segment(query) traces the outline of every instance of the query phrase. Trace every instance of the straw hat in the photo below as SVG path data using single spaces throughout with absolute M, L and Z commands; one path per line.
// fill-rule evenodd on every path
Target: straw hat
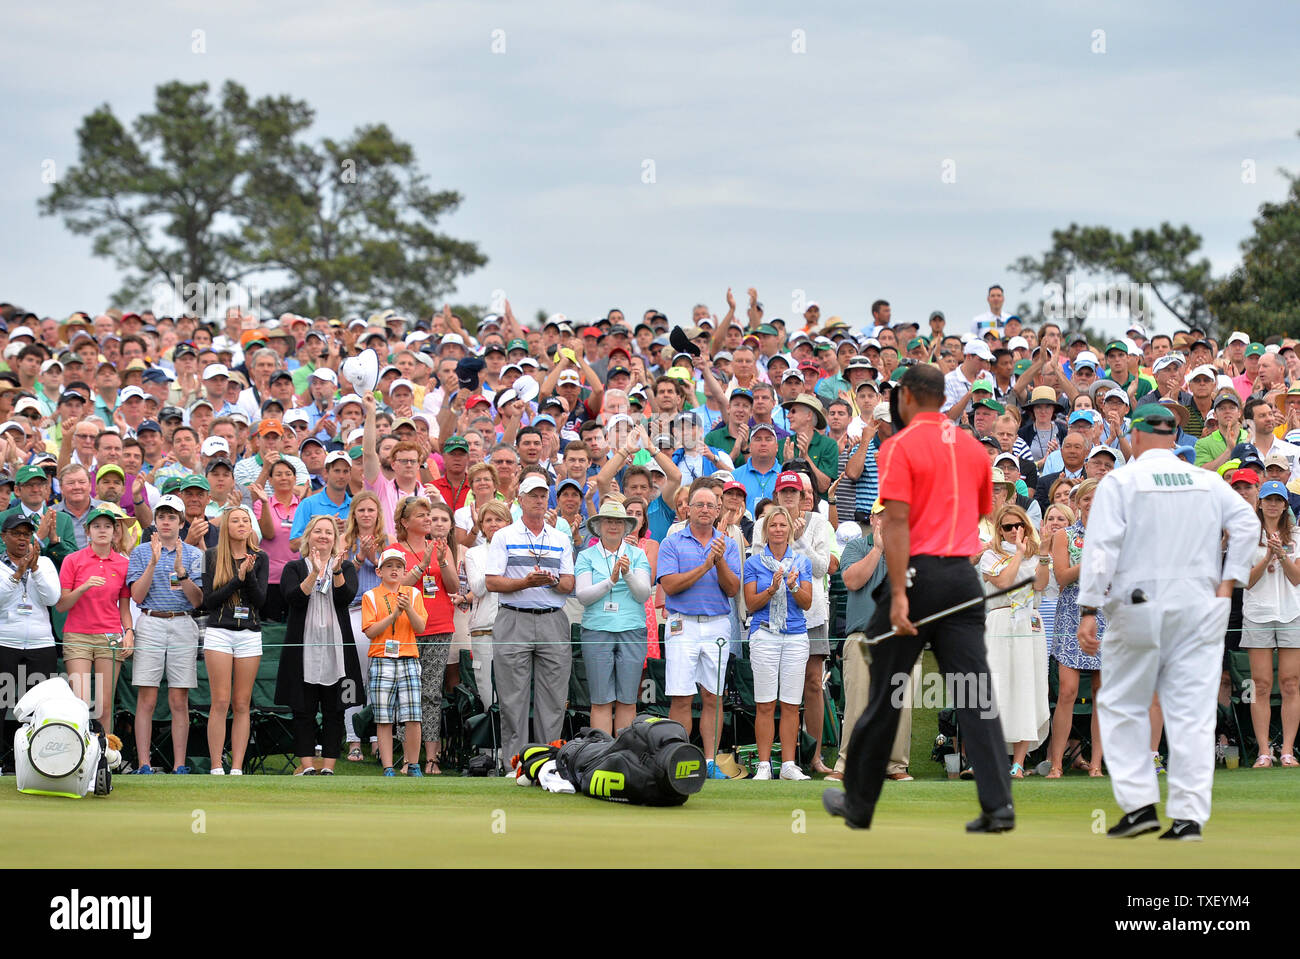
M 615 519 L 623 521 L 626 527 L 624 535 L 629 534 L 638 524 L 638 520 L 628 514 L 622 504 L 611 500 L 606 500 L 601 503 L 599 511 L 589 517 L 584 526 L 586 535 L 599 538 L 600 532 L 598 527 L 599 521 L 606 519 Z

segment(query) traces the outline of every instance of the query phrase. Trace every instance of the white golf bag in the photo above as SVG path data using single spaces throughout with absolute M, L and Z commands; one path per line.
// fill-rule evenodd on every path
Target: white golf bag
M 31 688 L 19 701 L 14 710 L 16 719 L 22 724 L 15 734 L 14 744 L 18 791 L 23 793 L 80 798 L 93 790 L 97 796 L 111 792 L 111 777 L 105 755 L 106 745 L 102 730 L 97 722 L 92 726 L 88 706 L 76 696 L 65 679 L 56 677 L 44 681 Z

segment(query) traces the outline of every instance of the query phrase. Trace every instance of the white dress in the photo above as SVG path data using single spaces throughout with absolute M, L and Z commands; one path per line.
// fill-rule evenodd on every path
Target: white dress
M 1030 585 L 992 600 L 987 612 L 985 640 L 995 702 L 1008 750 L 1016 743 L 1027 741 L 1030 749 L 1037 747 L 1048 735 L 1051 716 L 1048 704 L 1048 658 L 1041 617 L 1033 606 L 1034 590 Z M 995 592 L 998 588 L 984 578 L 985 574 L 996 575 L 1005 568 L 1014 549 L 1011 544 L 1003 543 L 1004 556 L 989 548 L 982 554 L 979 566 L 986 593 Z M 1029 555 L 1028 562 L 1035 563 L 1037 558 Z M 1022 574 L 1026 567 L 1022 559 Z

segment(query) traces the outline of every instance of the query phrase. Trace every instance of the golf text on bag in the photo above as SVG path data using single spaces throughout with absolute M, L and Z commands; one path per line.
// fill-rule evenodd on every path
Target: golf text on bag
M 82 896 L 75 887 L 68 896 L 54 897 L 51 901 L 50 929 L 57 931 L 131 931 L 135 939 L 149 939 L 151 934 L 151 896 Z
M 987 673 L 956 673 L 947 675 L 928 671 L 922 674 L 919 696 L 911 704 L 913 708 L 940 709 L 950 707 L 958 709 L 979 709 L 983 718 L 995 718 L 998 714 L 991 687 L 991 676 Z M 896 673 L 891 678 L 891 705 L 897 709 L 905 708 L 907 691 L 912 681 L 912 673 Z

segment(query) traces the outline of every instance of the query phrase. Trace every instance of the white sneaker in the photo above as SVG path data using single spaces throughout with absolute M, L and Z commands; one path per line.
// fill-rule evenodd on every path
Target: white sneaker
M 801 768 L 794 761 L 782 763 L 779 778 L 783 780 L 793 780 L 797 781 L 806 780 L 813 778 L 803 772 Z
M 771 762 L 757 762 L 756 769 L 753 780 L 772 780 Z
M 218 776 L 225 775 L 224 769 L 220 767 L 217 767 L 210 770 L 210 775 Z
M 234 776 L 242 776 L 242 769 L 236 768 L 232 768 L 229 773 L 229 775 Z

